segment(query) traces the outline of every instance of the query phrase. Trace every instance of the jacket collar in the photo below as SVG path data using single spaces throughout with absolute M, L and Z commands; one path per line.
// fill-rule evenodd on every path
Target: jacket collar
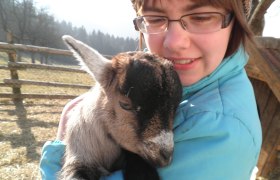
M 243 47 L 240 47 L 235 53 L 228 57 L 224 59 L 218 67 L 209 75 L 200 80 L 196 83 L 190 86 L 187 86 L 183 87 L 183 99 L 185 99 L 196 93 L 198 91 L 208 85 L 216 81 L 225 76 L 239 71 L 242 70 L 247 63 L 248 61 L 248 56 Z

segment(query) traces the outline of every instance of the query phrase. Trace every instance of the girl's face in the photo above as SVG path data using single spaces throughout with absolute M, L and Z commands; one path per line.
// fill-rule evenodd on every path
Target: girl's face
M 211 73 L 219 66 L 225 55 L 229 41 L 233 22 L 227 27 L 215 32 L 204 34 L 197 34 L 188 32 L 182 28 L 181 24 L 177 21 L 169 22 L 168 30 L 158 34 L 144 34 L 144 38 L 147 46 L 150 51 L 172 61 L 175 69 L 179 76 L 183 86 L 188 86 L 197 82 Z M 196 1 L 190 0 L 149 0 L 140 13 L 140 15 L 148 15 L 165 16 L 172 20 L 178 19 L 184 15 L 193 13 L 212 12 L 218 12 L 224 14 L 228 13 L 225 10 L 208 5 L 206 6 L 194 6 Z

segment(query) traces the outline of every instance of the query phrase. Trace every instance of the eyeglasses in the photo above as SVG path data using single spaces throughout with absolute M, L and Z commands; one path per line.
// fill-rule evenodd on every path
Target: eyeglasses
M 169 17 L 161 16 L 154 16 L 150 15 L 146 16 L 140 16 L 134 19 L 133 22 L 136 30 L 146 34 L 158 34 L 167 31 L 169 26 L 169 23 L 178 21 L 181 24 L 182 28 L 189 32 L 197 34 L 203 34 L 215 32 L 227 27 L 230 23 L 233 18 L 233 13 L 230 13 L 226 15 L 223 14 L 218 12 L 207 12 L 203 13 L 196 13 L 184 15 L 179 18 L 181 19 L 173 20 L 167 18 Z

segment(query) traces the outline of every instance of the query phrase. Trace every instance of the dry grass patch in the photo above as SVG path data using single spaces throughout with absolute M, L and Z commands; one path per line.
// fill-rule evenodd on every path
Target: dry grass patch
M 63 107 L 68 100 L 27 100 L 22 103 L 14 103 L 8 100 L 1 100 L 0 103 L 0 145 L 1 149 L 0 154 L 0 179 L 40 179 L 38 167 L 40 157 L 41 149 L 45 141 L 54 139 L 55 137 L 59 119 Z
M 26 99 L 22 102 L 15 103 L 10 99 L 1 98 L 0 101 L 0 180 L 11 180 L 24 179 L 28 180 L 33 179 L 40 179 L 39 170 L 39 162 L 41 154 L 41 148 L 46 141 L 55 139 L 58 124 L 61 112 L 64 106 L 69 100 L 52 100 Z M 56 71 L 50 71 L 33 69 L 31 70 L 19 70 L 19 78 L 22 79 L 50 82 L 57 82 L 73 84 L 79 84 L 90 85 L 94 84 L 93 81 L 88 74 L 80 73 L 75 73 Z M 85 89 L 59 88 L 54 87 L 32 86 L 24 86 L 20 89 L 22 93 L 58 94 L 65 94 L 78 95 L 88 91 Z M 0 81 L 2 82 L 5 78 L 10 79 L 10 71 L 0 69 Z M 0 87 L 0 93 L 12 93 L 11 88 L 7 87 Z M 2 54 L 0 52 L 0 65 L 5 65 L 5 60 Z

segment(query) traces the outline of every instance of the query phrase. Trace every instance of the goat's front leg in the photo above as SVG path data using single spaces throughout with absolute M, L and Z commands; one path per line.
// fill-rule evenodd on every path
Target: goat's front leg
M 125 180 L 160 180 L 160 178 L 159 176 L 156 168 L 147 162 L 142 158 L 138 155 L 128 151 L 125 151 L 125 162 L 123 170 Z

